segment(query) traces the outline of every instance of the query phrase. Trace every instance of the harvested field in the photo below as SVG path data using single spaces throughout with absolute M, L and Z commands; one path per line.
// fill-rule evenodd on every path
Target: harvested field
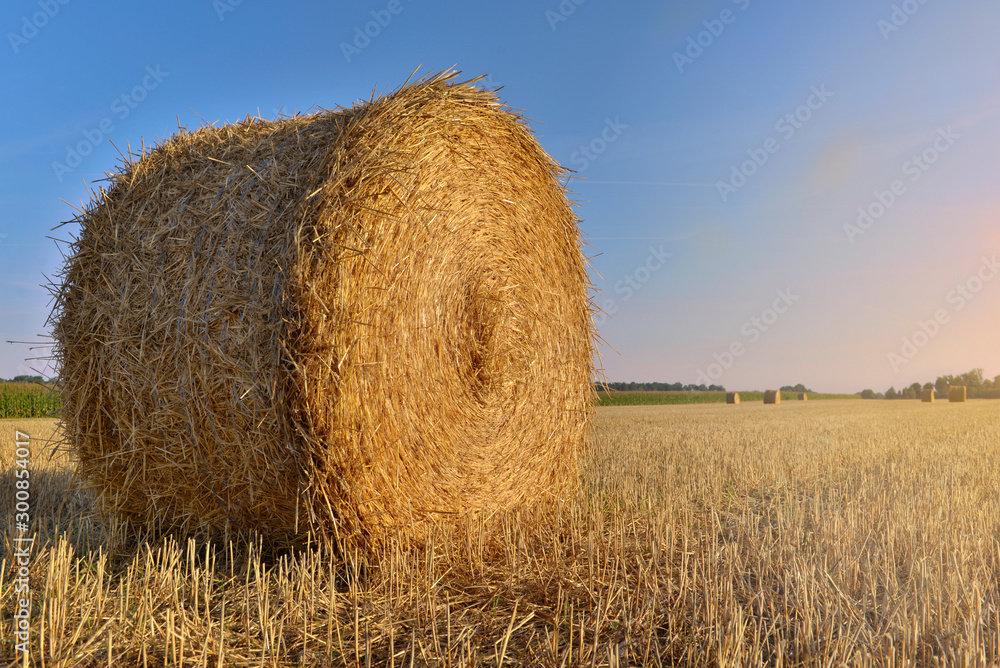
M 46 637 L 46 665 L 262 665 L 285 666 L 382 665 L 488 666 L 749 665 L 991 665 L 1000 660 L 1000 495 L 1000 402 L 980 400 L 951 411 L 946 403 L 871 401 L 792 402 L 777 412 L 763 403 L 598 408 L 582 476 L 588 502 L 493 518 L 428 528 L 423 549 L 394 541 L 360 571 L 321 548 L 274 554 L 243 545 L 116 542 L 119 535 L 91 518 L 86 497 L 68 493 L 72 460 L 33 450 L 36 547 L 31 561 L 32 641 Z M 13 427 L 2 426 L 5 508 L 11 506 Z M 9 525 L 2 606 L 12 609 Z M 52 423 L 17 420 L 16 427 L 43 435 Z M 12 638 L 11 618 L 2 617 L 0 637 Z

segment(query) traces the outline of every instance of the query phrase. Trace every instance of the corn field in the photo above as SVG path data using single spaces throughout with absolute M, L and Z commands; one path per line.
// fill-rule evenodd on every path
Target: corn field
M 45 417 L 50 415 L 61 407 L 61 402 L 53 390 L 42 385 L 31 383 L 9 383 L 0 381 L 0 419 Z

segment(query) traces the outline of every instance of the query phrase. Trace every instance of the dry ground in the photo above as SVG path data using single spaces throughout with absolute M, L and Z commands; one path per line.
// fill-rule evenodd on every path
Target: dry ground
M 1000 647 L 1000 401 L 922 404 L 912 401 L 807 402 L 803 403 L 598 408 L 583 480 L 587 498 L 579 503 L 433 530 L 422 550 L 397 544 L 359 571 L 319 548 L 289 555 L 262 555 L 253 547 L 126 543 L 90 513 L 90 499 L 71 485 L 72 458 L 41 445 L 54 428 L 50 420 L 0 421 L 0 513 L 7 528 L 0 584 L 0 658 L 13 665 L 14 427 L 32 435 L 31 493 L 35 544 L 30 567 L 32 656 L 37 665 L 122 666 L 526 665 L 531 666 L 688 665 L 693 666 L 998 665 Z

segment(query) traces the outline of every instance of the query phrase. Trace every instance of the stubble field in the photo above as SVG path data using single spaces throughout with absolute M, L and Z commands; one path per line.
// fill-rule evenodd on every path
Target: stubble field
M 5 530 L 0 601 L 0 658 L 14 666 L 17 594 L 15 429 L 31 435 L 30 496 L 34 544 L 29 567 L 31 660 L 45 666 L 170 666 L 507 665 L 548 666 L 688 665 L 693 666 L 998 665 L 1000 651 L 1000 402 L 827 401 L 810 403 L 610 407 L 597 409 L 583 476 L 584 498 L 536 511 L 468 521 L 430 530 L 422 547 L 394 543 L 374 560 L 338 559 L 323 547 L 292 554 L 264 554 L 252 545 L 211 546 L 172 542 L 130 543 L 94 515 L 88 495 L 74 488 L 71 456 L 43 443 L 55 433 L 52 420 L 0 421 L 0 504 Z

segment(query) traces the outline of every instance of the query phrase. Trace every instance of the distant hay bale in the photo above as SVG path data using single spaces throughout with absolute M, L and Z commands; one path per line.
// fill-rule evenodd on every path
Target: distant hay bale
M 798 400 L 803 401 L 807 401 L 808 399 L 808 394 L 806 393 L 799 393 L 798 396 Z
M 966 386 L 949 386 L 948 402 L 966 402 L 967 398 L 967 390 Z
M 764 394 L 764 404 L 780 404 L 781 398 L 780 391 L 766 390 Z
M 932 403 L 935 401 L 935 394 L 933 389 L 922 389 L 921 392 L 921 402 Z
M 351 108 L 271 121 L 249 118 L 237 124 L 181 132 L 110 176 L 111 185 L 76 220 L 83 227 L 71 250 L 52 317 L 62 385 L 64 431 L 105 511 L 148 528 L 218 535 L 254 530 L 278 544 L 297 544 L 308 530 L 351 545 L 373 545 L 390 530 L 417 533 L 423 521 L 575 494 L 579 459 L 592 409 L 592 328 L 588 277 L 576 218 L 559 179 L 563 173 L 516 115 L 489 93 L 443 73 Z
M 726 396 L 726 404 L 740 404 L 740 398 L 739 393 L 735 392 L 729 392 Z

